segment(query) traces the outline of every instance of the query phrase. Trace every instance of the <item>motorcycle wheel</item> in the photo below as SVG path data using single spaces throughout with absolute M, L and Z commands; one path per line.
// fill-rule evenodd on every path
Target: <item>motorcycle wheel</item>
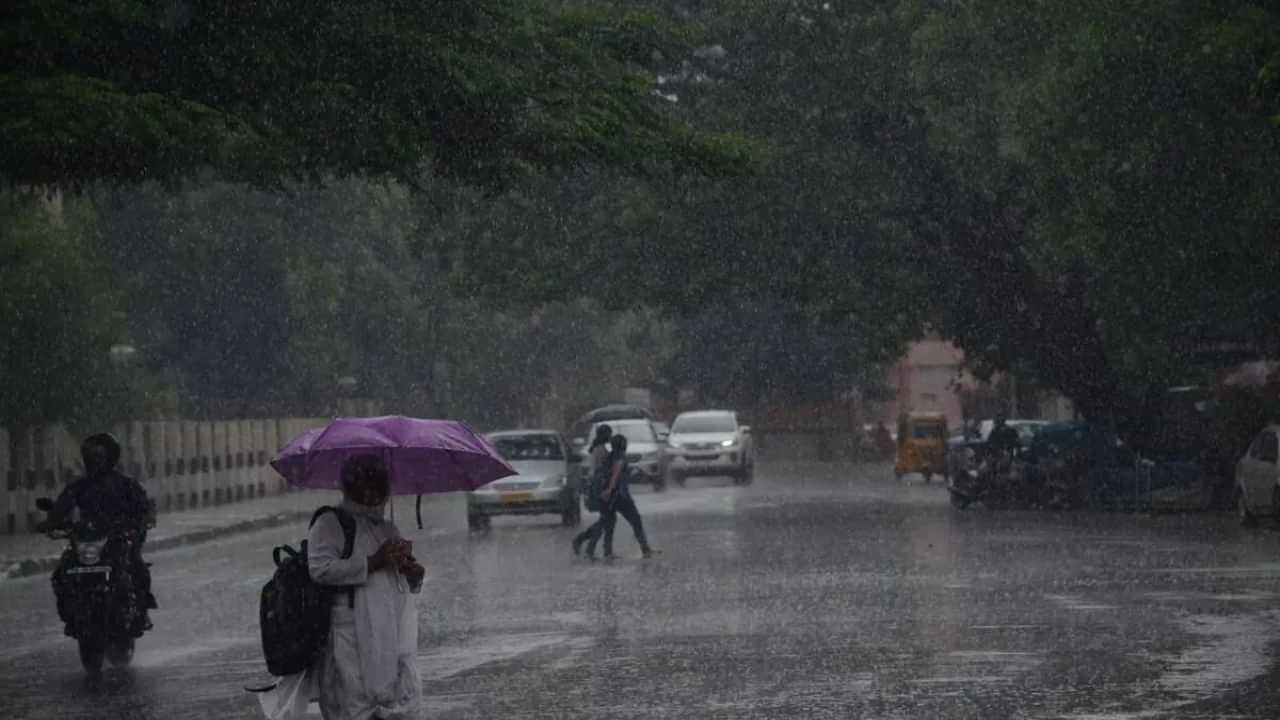
M 105 653 L 105 648 L 101 638 L 93 637 L 82 637 L 78 639 L 80 659 L 84 668 L 88 673 L 95 674 L 101 672 Z
M 133 638 L 126 638 L 111 641 L 106 648 L 106 657 L 112 666 L 119 667 L 127 666 L 131 661 L 133 657 L 135 648 L 135 642 Z

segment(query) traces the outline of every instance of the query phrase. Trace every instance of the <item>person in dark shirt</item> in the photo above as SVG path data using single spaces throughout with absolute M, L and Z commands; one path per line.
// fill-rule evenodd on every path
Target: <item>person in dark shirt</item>
M 43 532 L 67 526 L 72 522 L 75 511 L 79 511 L 79 523 L 92 526 L 106 534 L 129 533 L 134 535 L 133 551 L 128 559 L 131 573 L 136 581 L 140 600 L 144 603 L 139 632 L 151 626 L 146 611 L 157 606 L 150 592 L 150 571 L 141 554 L 147 528 L 153 518 L 153 507 L 142 485 L 136 480 L 118 471 L 117 467 L 121 454 L 121 446 L 111 434 L 101 433 L 87 438 L 80 447 L 86 475 L 68 485 L 53 504 L 47 519 L 37 527 Z M 60 617 L 68 626 L 68 635 L 71 631 L 70 588 L 66 581 L 65 568 L 76 558 L 64 556 L 62 564 L 54 571 L 53 582 Z
M 606 559 L 613 559 L 613 535 L 618 515 L 622 516 L 631 526 L 637 542 L 640 546 L 644 557 L 649 559 L 654 553 L 648 543 L 644 529 L 642 519 L 631 495 L 629 487 L 629 465 L 626 458 L 627 440 L 623 435 L 614 435 L 610 441 L 611 452 L 609 457 L 610 467 L 610 479 L 602 494 L 602 502 L 605 508 L 601 516 L 603 523 L 604 555 Z
M 116 467 L 122 452 L 118 443 L 110 434 L 103 433 L 86 439 L 81 448 L 86 474 L 69 484 L 56 500 L 46 522 L 50 528 L 67 525 L 75 509 L 79 509 L 79 521 L 110 532 L 133 530 L 144 533 L 151 514 L 150 502 L 144 489 L 138 481 L 119 472 Z
M 993 428 L 989 434 L 986 442 L 987 450 L 992 454 L 1003 452 L 1013 452 L 1021 443 L 1020 436 L 1015 429 L 1007 425 L 1007 417 L 1001 412 L 995 419 Z

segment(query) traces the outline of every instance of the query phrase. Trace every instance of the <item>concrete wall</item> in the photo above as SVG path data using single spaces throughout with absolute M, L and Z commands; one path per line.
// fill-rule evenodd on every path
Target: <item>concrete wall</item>
M 198 508 L 286 493 L 288 485 L 267 464 L 281 446 L 303 431 L 327 423 L 323 418 L 291 418 L 258 420 L 131 422 L 111 429 L 122 445 L 121 469 L 141 481 L 161 513 Z M 30 533 L 44 515 L 35 508 L 36 497 L 54 497 L 81 473 L 80 440 L 59 425 L 11 431 L 0 428 L 0 534 Z

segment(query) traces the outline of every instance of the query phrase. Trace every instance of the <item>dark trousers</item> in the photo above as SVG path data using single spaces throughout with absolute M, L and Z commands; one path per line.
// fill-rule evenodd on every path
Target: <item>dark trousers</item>
M 586 542 L 586 553 L 589 555 L 594 555 L 596 546 L 603 533 L 607 522 L 607 518 L 613 514 L 612 504 L 601 509 L 600 514 L 597 520 L 585 530 L 577 535 L 574 542 L 576 546 Z
M 623 495 L 615 500 L 609 509 L 602 513 L 604 553 L 607 557 L 613 554 L 613 538 L 617 517 L 620 514 L 631 526 L 636 539 L 642 550 L 648 551 L 648 545 L 643 526 L 642 519 L 632 498 L 628 495 Z

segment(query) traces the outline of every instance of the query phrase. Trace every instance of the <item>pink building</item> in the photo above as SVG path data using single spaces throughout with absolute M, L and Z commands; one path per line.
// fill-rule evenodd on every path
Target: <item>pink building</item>
M 949 427 L 958 429 L 964 420 L 959 392 L 963 386 L 975 384 L 973 378 L 963 371 L 964 356 L 962 351 L 950 343 L 932 336 L 912 344 L 906 356 L 891 369 L 886 383 L 895 391 L 894 399 L 885 404 L 881 418 L 892 428 L 901 412 L 942 412 L 947 418 Z

